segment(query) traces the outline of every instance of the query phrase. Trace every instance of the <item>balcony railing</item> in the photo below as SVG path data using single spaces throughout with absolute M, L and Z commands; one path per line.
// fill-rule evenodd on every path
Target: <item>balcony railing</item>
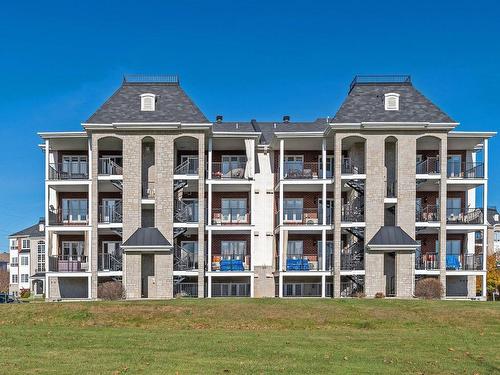
M 343 297 L 354 297 L 363 293 L 364 293 L 364 282 L 360 282 L 353 280 L 348 280 L 346 281 L 341 281 L 340 284 L 340 296 Z
M 473 254 L 451 255 L 446 254 L 446 270 L 483 270 L 483 254 Z
M 350 246 L 346 249 L 342 251 L 341 256 L 341 270 L 364 270 L 364 246 L 362 242 L 356 242 Z
M 98 271 L 122 271 L 122 256 L 120 255 L 106 254 L 100 253 L 98 256 Z
M 483 210 L 479 208 L 447 208 L 447 224 L 483 224 Z
M 341 217 L 341 221 L 346 222 L 364 222 L 364 206 L 360 200 L 356 199 L 352 202 L 342 205 Z
M 118 204 L 114 206 L 100 205 L 99 208 L 99 223 L 122 223 L 122 204 Z
M 88 261 L 87 256 L 49 256 L 49 271 L 54 272 L 80 272 L 88 270 Z
M 88 225 L 88 209 L 54 209 L 49 212 L 49 225 Z
M 180 246 L 176 245 L 174 248 L 174 271 L 185 271 L 194 270 L 198 269 L 198 255 L 197 251 L 190 251 Z
M 212 283 L 211 290 L 212 288 L 212 297 L 246 297 L 250 296 L 250 283 Z
M 283 209 L 283 224 L 288 225 L 319 225 L 323 224 L 322 213 L 320 209 L 316 208 L 292 208 L 288 209 Z M 330 222 L 331 220 L 333 215 L 330 215 Z M 278 213 L 278 219 L 279 217 L 279 211 Z
M 322 178 L 322 175 L 319 174 L 320 170 L 318 162 L 303 162 L 299 161 L 295 162 L 285 161 L 284 166 L 283 175 L 284 179 L 313 179 Z
M 49 163 L 49 174 L 48 178 L 51 180 L 77 180 L 88 179 L 88 161 L 78 161 L 80 162 L 56 163 Z
M 198 204 L 193 201 L 187 201 L 179 200 L 175 200 L 174 205 L 174 222 L 182 222 L 187 223 L 185 222 L 191 223 L 198 222 Z
M 212 174 L 211 179 L 241 179 L 245 178 L 246 162 L 212 162 Z
M 321 293 L 322 285 L 321 283 L 283 283 L 283 297 L 321 297 Z
M 224 208 L 220 209 L 212 209 L 212 225 L 244 225 L 250 223 L 250 214 L 248 210 L 244 208 Z
M 240 253 L 226 253 L 223 255 L 212 255 L 212 259 L 211 268 L 212 271 L 219 271 L 223 272 L 232 271 L 248 271 L 250 268 L 250 261 L 251 263 L 250 255 L 243 255 Z
M 99 175 L 123 175 L 123 157 L 119 156 L 115 157 L 103 157 L 99 158 L 98 171 Z
M 183 175 L 197 175 L 199 170 L 199 160 L 198 156 L 187 157 L 183 162 L 176 166 L 174 170 L 174 174 Z
M 436 222 L 440 221 L 439 208 L 439 206 L 435 205 L 427 205 L 419 209 L 417 208 L 415 219 L 416 222 Z
M 190 283 L 182 282 L 180 283 L 174 283 L 174 296 L 189 297 L 197 297 L 198 295 L 198 284 L 196 283 Z
M 321 258 L 319 254 L 315 255 L 311 254 L 306 255 L 302 255 L 288 254 L 286 261 L 286 271 L 316 271 L 320 270 L 321 266 Z
M 440 172 L 440 163 L 439 158 L 435 157 L 428 157 L 427 159 L 423 160 L 416 165 L 416 174 L 439 174 Z
M 364 172 L 364 166 L 355 161 L 348 157 L 343 157 L 342 160 L 342 164 L 341 173 L 344 174 L 363 174 Z
M 439 269 L 439 254 L 437 253 L 420 253 L 422 254 L 417 254 L 415 257 L 415 269 L 420 270 L 434 270 Z
M 448 161 L 447 168 L 447 176 L 451 178 L 463 178 L 467 179 L 484 178 L 484 164 L 480 162 L 462 162 Z

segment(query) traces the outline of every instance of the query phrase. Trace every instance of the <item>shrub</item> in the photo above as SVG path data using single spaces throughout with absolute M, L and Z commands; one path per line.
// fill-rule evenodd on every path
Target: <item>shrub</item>
M 118 281 L 111 281 L 102 283 L 98 287 L 98 298 L 105 300 L 116 300 L 123 299 L 124 295 L 124 291 L 122 283 Z
M 415 290 L 415 296 L 419 298 L 430 299 L 440 299 L 444 292 L 443 286 L 439 280 L 435 278 L 425 278 L 420 280 L 416 283 Z
M 21 298 L 29 298 L 31 294 L 30 290 L 28 289 L 21 289 L 19 294 Z
M 9 272 L 8 272 L 5 270 L 0 270 L 0 292 L 8 292 L 9 290 Z
M 375 298 L 385 298 L 385 294 L 382 292 L 378 292 L 375 294 Z
M 367 295 L 363 292 L 357 292 L 353 294 L 353 297 L 356 298 L 365 298 L 366 296 Z

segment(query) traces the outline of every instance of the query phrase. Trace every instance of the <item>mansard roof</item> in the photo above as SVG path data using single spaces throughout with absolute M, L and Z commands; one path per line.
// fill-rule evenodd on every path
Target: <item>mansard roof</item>
M 209 123 L 206 117 L 180 86 L 179 79 L 175 76 L 125 76 L 121 86 L 120 86 L 117 91 L 85 122 L 95 124 L 128 123 L 155 122 Z M 155 111 L 141 111 L 141 104 L 140 95 L 146 93 L 154 94 L 156 98 Z
M 125 248 L 130 247 L 143 247 L 147 248 L 154 247 L 171 247 L 171 244 L 163 235 L 157 228 L 152 227 L 150 228 L 139 228 L 121 245 Z
M 371 248 L 374 247 L 395 247 L 399 246 L 404 247 L 415 247 L 419 244 L 414 240 L 402 229 L 398 226 L 382 226 L 372 238 L 368 243 L 367 246 Z
M 42 218 L 41 218 L 39 222 L 40 223 L 35 224 L 20 231 L 14 233 L 9 236 L 10 237 L 44 237 L 46 232 L 38 230 L 40 229 L 40 224 L 44 224 L 46 219 Z
M 418 122 L 441 123 L 457 123 L 415 88 L 413 85 L 409 76 L 356 76 L 351 84 L 349 93 L 334 117 L 330 122 L 335 123 L 387 122 Z M 384 104 L 384 96 L 389 93 L 394 93 L 399 94 L 399 110 L 386 110 Z

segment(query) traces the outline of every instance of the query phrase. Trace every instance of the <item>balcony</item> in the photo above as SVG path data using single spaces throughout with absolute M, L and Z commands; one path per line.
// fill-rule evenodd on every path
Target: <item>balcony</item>
M 435 270 L 439 269 L 439 254 L 435 252 L 431 253 L 427 252 L 429 253 L 417 254 L 416 253 L 415 260 L 415 269 L 418 270 Z
M 99 223 L 109 224 L 116 223 L 122 223 L 122 207 L 121 203 L 116 205 L 106 206 L 101 205 L 98 207 L 98 211 Z
M 179 223 L 194 223 L 198 222 L 198 203 L 193 201 L 176 200 L 174 204 L 174 222 Z
M 224 208 L 220 209 L 212 209 L 212 225 L 246 225 L 250 224 L 250 214 L 248 210 L 244 208 Z
M 359 163 L 348 157 L 343 157 L 342 160 L 341 174 L 364 174 L 364 166 L 359 164 Z
M 351 245 L 346 249 L 342 251 L 341 256 L 341 270 L 364 270 L 364 244 L 361 242 L 356 242 Z
M 76 226 L 81 225 L 88 225 L 88 209 L 52 209 L 49 213 L 49 225 L 72 225 Z
M 88 179 L 88 161 L 79 161 L 77 162 L 53 163 L 49 163 L 49 180 L 83 180 Z
M 314 162 L 290 161 L 285 161 L 284 164 L 283 179 L 315 179 L 322 178 L 322 172 L 320 172 L 320 166 L 318 162 Z
M 198 269 L 198 251 L 190 251 L 180 246 L 176 245 L 174 248 L 174 271 L 190 271 Z
M 416 211 L 415 221 L 418 222 L 439 222 L 440 220 L 439 210 L 439 206 L 435 205 L 427 205 L 419 209 L 418 207 Z
M 246 162 L 212 162 L 212 174 L 211 179 L 244 179 L 245 177 Z
M 283 297 L 321 297 L 321 293 L 322 285 L 321 283 L 283 283 Z
M 447 166 L 447 176 L 450 178 L 476 179 L 484 178 L 484 164 L 479 162 L 468 162 L 448 161 Z
M 193 157 L 188 157 L 178 165 L 175 167 L 174 172 L 175 175 L 198 175 L 199 169 L 199 160 L 198 156 L 191 156 Z
M 364 206 L 361 201 L 361 200 L 356 198 L 351 202 L 342 205 L 341 216 L 341 221 L 346 222 L 364 222 Z
M 309 254 L 305 255 L 289 254 L 288 253 L 286 261 L 286 271 L 316 271 L 320 270 L 321 266 L 321 258 L 318 253 L 318 255 Z
M 115 157 L 103 157 L 99 158 L 98 173 L 100 175 L 123 175 L 123 157 L 119 156 Z
M 483 214 L 483 210 L 479 208 L 447 208 L 447 224 L 483 224 L 484 215 Z
M 322 209 L 318 208 L 292 208 L 288 209 L 283 209 L 283 225 L 323 225 L 323 220 Z M 328 209 L 326 216 L 326 223 L 331 225 L 333 218 L 333 209 Z M 280 214 L 279 210 L 276 215 L 276 224 L 279 225 Z
M 122 271 L 122 255 L 116 255 L 105 253 L 100 253 L 98 256 L 98 271 Z
M 483 254 L 472 254 L 450 255 L 446 254 L 446 270 L 483 270 Z
M 49 256 L 49 271 L 54 272 L 83 272 L 88 270 L 88 261 L 87 256 L 63 256 Z
M 212 283 L 211 290 L 212 288 L 212 297 L 250 297 L 250 283 Z
M 440 162 L 438 157 L 428 157 L 428 158 L 417 163 L 416 168 L 416 174 L 440 174 Z
M 232 272 L 237 271 L 241 272 L 250 270 L 250 255 L 245 255 L 234 253 L 225 254 L 223 255 L 212 255 L 211 270 L 213 271 L 228 272 Z

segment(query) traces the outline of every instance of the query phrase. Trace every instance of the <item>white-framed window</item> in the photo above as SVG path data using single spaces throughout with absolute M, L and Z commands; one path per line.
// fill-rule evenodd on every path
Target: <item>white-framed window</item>
M 290 174 L 298 174 L 296 173 L 302 174 L 304 169 L 304 156 L 302 155 L 285 155 L 284 158 L 284 175 L 285 177 L 289 175 Z
M 222 222 L 233 222 L 231 223 L 239 222 L 243 222 L 241 223 L 247 222 L 247 200 L 243 198 L 241 199 L 227 199 L 223 198 L 221 201 L 221 210 Z
M 39 241 L 37 247 L 37 271 L 40 272 L 45 272 L 45 242 L 43 241 Z
M 245 167 L 246 161 L 246 156 L 244 155 L 222 155 L 221 159 L 222 161 L 222 167 L 221 165 L 222 172 L 225 176 L 228 173 L 236 171 Z
M 83 254 L 84 250 L 84 242 L 82 241 L 63 241 L 62 244 L 62 256 L 63 260 L 82 261 Z
M 334 157 L 332 156 L 327 156 L 326 159 L 326 177 L 329 178 L 333 177 L 334 165 Z M 319 156 L 319 173 L 320 179 L 323 175 L 323 167 L 322 156 Z
M 74 176 L 80 175 L 84 177 L 88 174 L 88 170 L 87 155 L 62 155 L 62 172 L 70 174 Z
M 24 266 L 28 266 L 29 264 L 29 257 L 27 256 L 21 256 L 21 265 Z
M 17 284 L 18 282 L 18 275 L 16 274 L 12 274 L 11 279 L 13 281 L 10 281 L 14 284 Z
M 500 241 L 500 231 L 496 231 L 495 233 L 494 231 L 494 241 Z
M 459 256 L 461 253 L 461 241 L 459 240 L 447 240 L 446 243 L 446 254 L 449 255 Z
M 326 224 L 330 224 L 333 223 L 333 219 L 334 199 L 332 198 L 327 198 L 326 201 Z M 318 199 L 318 217 L 322 219 L 322 214 L 323 204 L 322 199 Z
M 30 249 L 30 240 L 28 239 L 23 239 L 22 242 L 22 249 Z
M 11 239 L 9 240 L 10 246 L 10 250 L 16 250 L 18 246 L 18 242 L 17 239 Z
M 294 240 L 292 241 L 288 241 L 287 244 L 287 250 L 288 258 L 301 257 L 303 256 L 303 241 L 301 240 Z
M 285 198 L 283 201 L 283 207 L 284 211 L 283 216 L 283 220 L 286 222 L 302 222 L 303 218 L 303 198 Z
M 63 222 L 84 222 L 87 220 L 88 210 L 88 203 L 87 199 L 75 199 L 62 199 L 62 218 Z
M 233 259 L 242 260 L 246 254 L 246 241 L 221 241 L 221 257 L 228 259 Z
M 455 154 L 451 155 L 452 154 L 448 155 L 447 167 L 448 171 L 448 177 L 459 177 L 461 176 L 462 164 L 462 156 L 459 154 Z
M 386 93 L 385 96 L 385 100 L 384 102 L 385 106 L 385 110 L 399 110 L 399 99 L 400 95 L 397 93 Z
M 21 282 L 24 283 L 28 283 L 29 281 L 29 275 L 27 274 L 21 274 Z
M 181 241 L 181 248 L 185 250 L 181 254 L 181 259 L 189 264 L 193 265 L 193 268 L 197 268 L 197 262 L 198 242 L 196 241 Z
M 462 212 L 462 202 L 461 198 L 457 197 L 451 197 L 447 198 L 447 216 L 449 221 L 457 220 L 460 216 Z
M 11 262 L 12 265 L 16 265 L 17 267 L 18 263 L 18 257 L 12 257 Z
M 155 111 L 155 106 L 156 96 L 153 94 L 149 93 L 145 93 L 140 95 L 141 101 L 141 111 Z

